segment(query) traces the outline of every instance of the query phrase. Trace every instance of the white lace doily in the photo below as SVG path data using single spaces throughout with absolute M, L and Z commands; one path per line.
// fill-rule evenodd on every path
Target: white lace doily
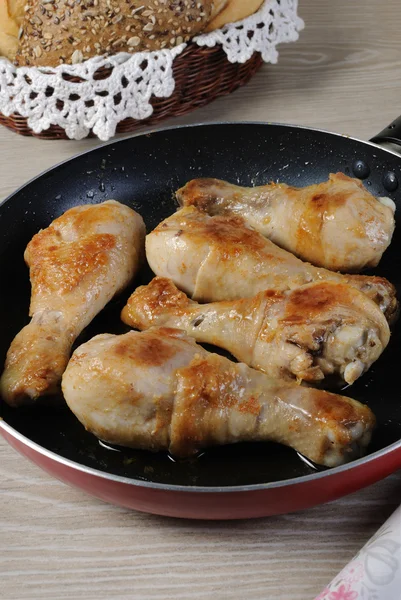
M 217 44 L 221 44 L 230 62 L 237 63 L 243 63 L 250 59 L 254 52 L 260 52 L 264 61 L 276 64 L 278 59 L 277 45 L 284 42 L 292 42 L 297 40 L 304 24 L 297 14 L 298 0 L 266 0 L 258 12 L 244 20 L 227 26 L 221 29 L 195 38 L 196 43 L 201 46 L 213 47 Z
M 77 140 L 85 138 L 92 129 L 99 139 L 106 141 L 114 136 L 118 123 L 128 117 L 140 120 L 148 118 L 152 113 L 151 97 L 168 98 L 174 92 L 173 61 L 185 49 L 186 43 L 172 49 L 132 54 L 121 53 L 110 57 L 95 57 L 80 64 L 51 67 L 16 67 L 6 59 L 0 58 L 0 111 L 5 117 L 17 113 L 28 119 L 28 126 L 36 133 L 40 133 L 53 125 L 58 125 L 64 129 L 69 138 Z M 208 34 L 197 36 L 194 40 L 198 45 L 212 47 L 220 43 L 230 62 L 244 63 L 256 52 L 260 52 L 265 62 L 276 63 L 278 57 L 277 44 L 296 41 L 304 23 L 297 15 L 298 0 L 266 0 L 258 12 L 244 20 Z M 106 79 L 97 80 L 94 73 L 105 67 L 110 67 L 110 74 Z M 79 81 L 70 81 L 67 76 L 79 77 Z

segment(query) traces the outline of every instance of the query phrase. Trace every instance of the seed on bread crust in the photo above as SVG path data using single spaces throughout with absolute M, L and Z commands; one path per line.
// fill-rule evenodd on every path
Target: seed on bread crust
M 172 47 L 188 41 L 194 36 L 203 31 L 213 16 L 214 0 L 40 0 L 28 0 L 16 60 L 16 65 L 54 66 L 61 63 L 74 64 L 91 56 L 86 47 L 94 48 L 93 54 L 114 54 L 118 52 L 156 50 Z M 46 45 L 46 53 L 42 52 L 39 41 L 43 39 L 50 43 Z

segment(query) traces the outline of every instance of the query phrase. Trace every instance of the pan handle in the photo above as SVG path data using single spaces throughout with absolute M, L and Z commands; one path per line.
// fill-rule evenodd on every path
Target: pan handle
M 401 116 L 400 116 L 378 134 L 371 138 L 370 141 L 377 144 L 388 143 L 397 144 L 395 145 L 401 146 Z

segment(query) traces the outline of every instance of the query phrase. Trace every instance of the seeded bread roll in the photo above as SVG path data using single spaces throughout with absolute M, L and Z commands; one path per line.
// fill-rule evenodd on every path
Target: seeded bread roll
M 27 0 L 23 25 L 23 31 L 19 44 L 16 60 L 17 65 L 54 66 L 62 63 L 75 64 L 96 55 L 113 54 L 119 52 L 150 51 L 173 47 L 189 40 L 195 35 L 204 30 L 216 13 L 214 0 Z M 221 1 L 215 4 L 222 5 Z
M 226 24 L 244 18 L 258 10 L 264 0 L 177 0 L 28 0 L 24 11 L 25 0 L 0 0 L 18 7 L 19 14 L 24 14 L 15 63 L 21 66 L 54 66 L 65 63 L 75 64 L 96 55 L 110 55 L 120 52 L 152 51 L 173 47 L 189 40 L 195 35 L 221 27 Z M 13 54 L 13 49 L 8 49 L 8 55 Z

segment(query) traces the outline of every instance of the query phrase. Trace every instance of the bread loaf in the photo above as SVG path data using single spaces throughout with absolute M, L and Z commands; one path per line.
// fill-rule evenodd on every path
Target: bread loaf
M 189 40 L 204 29 L 214 15 L 213 0 L 44 0 L 28 0 L 23 26 L 23 31 L 16 58 L 17 65 L 56 65 L 62 63 L 78 63 L 95 55 L 112 54 L 123 51 L 128 52 L 149 51 L 172 47 Z
M 4 56 L 12 61 L 16 53 L 18 44 L 17 33 L 12 35 L 6 33 L 3 29 L 3 24 L 0 25 L 0 56 Z M 1 19 L 1 13 L 0 16 Z
M 23 16 L 25 0 L 0 0 L 0 55 L 5 56 L 10 59 L 13 59 L 17 50 L 18 42 L 18 35 Z
M 7 7 L 8 13 L 11 18 L 16 21 L 18 26 L 20 25 L 23 17 L 25 4 L 26 4 L 26 0 L 1 0 L 0 3 L 4 3 Z
M 121 52 L 153 51 L 173 47 L 189 40 L 197 34 L 220 27 L 229 22 L 244 18 L 259 8 L 263 0 L 177 0 L 28 0 L 24 11 L 20 6 L 26 0 L 0 0 L 18 6 L 23 19 L 15 61 L 18 66 L 54 66 L 65 63 L 70 64 L 78 63 L 96 55 L 109 55 Z M 8 55 L 12 54 L 12 50 L 8 48 Z
M 206 31 L 212 31 L 220 28 L 229 23 L 234 23 L 247 17 L 255 13 L 260 8 L 264 1 L 265 0 L 226 0 L 220 10 L 216 14 L 216 15 L 211 21 L 206 28 Z

